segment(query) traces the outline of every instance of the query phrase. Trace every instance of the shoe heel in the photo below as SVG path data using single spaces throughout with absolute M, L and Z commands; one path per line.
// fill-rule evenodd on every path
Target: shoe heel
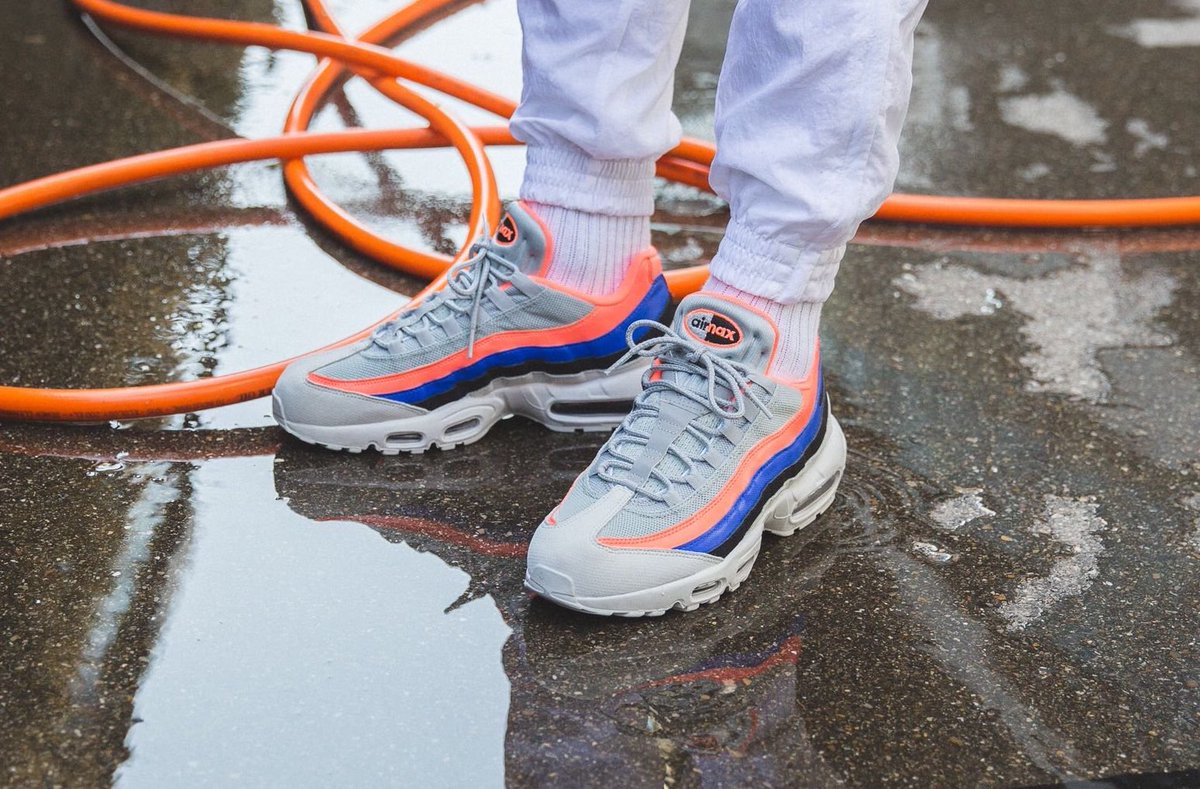
M 532 419 L 555 431 L 566 432 L 576 431 L 597 432 L 612 430 L 620 424 L 631 409 L 634 400 L 641 391 L 642 375 L 647 364 L 629 365 L 611 374 L 598 370 L 566 376 L 550 376 L 525 384 L 510 397 L 509 404 L 513 413 Z
M 846 461 L 846 444 L 844 435 L 835 418 L 831 414 L 825 437 L 821 447 L 800 473 L 786 484 L 769 504 L 763 530 L 778 536 L 790 536 L 813 522 L 833 504 L 843 474 Z

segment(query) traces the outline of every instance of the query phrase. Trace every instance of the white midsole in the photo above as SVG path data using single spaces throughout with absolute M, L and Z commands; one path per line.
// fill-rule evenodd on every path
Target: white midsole
M 607 615 L 656 615 L 673 608 L 690 610 L 716 599 L 727 590 L 735 589 L 748 577 L 759 552 L 764 531 L 787 537 L 812 522 L 832 504 L 846 463 L 846 441 L 838 422 L 830 415 L 825 436 L 818 450 L 799 473 L 787 482 L 766 503 L 742 540 L 722 561 L 684 578 L 649 589 L 605 597 L 571 597 L 544 591 L 527 575 L 525 583 L 532 591 L 565 606 L 591 613 Z
M 516 415 L 525 416 L 557 431 L 604 431 L 613 429 L 625 418 L 627 406 L 642 390 L 641 379 L 647 363 L 626 365 L 610 374 L 601 369 L 566 375 L 534 373 L 508 378 L 497 378 L 483 388 L 424 413 L 373 423 L 337 426 L 309 425 L 288 420 L 282 405 L 276 399 L 274 406 L 276 418 L 287 431 L 307 442 L 321 444 L 332 448 L 359 451 L 373 447 L 384 452 L 420 452 L 432 446 L 447 448 L 480 440 L 499 420 Z M 578 406 L 595 405 L 595 413 L 572 413 L 561 410 L 565 405 Z

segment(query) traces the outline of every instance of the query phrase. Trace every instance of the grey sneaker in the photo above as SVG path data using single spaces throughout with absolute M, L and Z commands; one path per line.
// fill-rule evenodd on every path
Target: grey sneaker
M 692 610 L 736 588 L 747 578 L 758 555 L 764 531 L 787 536 L 810 523 L 831 505 L 845 464 L 845 438 L 830 412 L 817 356 L 805 381 L 784 381 L 766 374 L 776 346 L 777 329 L 767 315 L 713 294 L 695 294 L 682 301 L 671 329 L 647 321 L 630 326 L 630 349 L 615 367 L 643 358 L 653 359 L 633 408 L 555 510 L 540 525 L 529 546 L 526 587 L 537 594 L 563 606 L 595 614 L 632 616 L 659 615 L 670 609 Z M 661 335 L 634 342 L 633 333 L 642 329 L 662 331 Z
M 286 368 L 273 393 L 273 415 L 284 429 L 306 442 L 356 452 L 372 447 L 384 453 L 421 452 L 434 445 L 444 449 L 477 441 L 499 420 L 516 414 L 529 417 L 555 430 L 610 430 L 620 423 L 640 389 L 640 370 L 632 369 L 610 376 L 605 370 L 625 349 L 625 337 L 634 321 L 663 316 L 671 300 L 657 254 L 651 247 L 634 258 L 625 282 L 615 293 L 596 298 L 545 279 L 551 241 L 542 222 L 520 204 L 512 205 L 493 238 L 478 242 L 473 256 L 448 274 L 444 288 L 405 310 L 362 343 L 307 357 Z

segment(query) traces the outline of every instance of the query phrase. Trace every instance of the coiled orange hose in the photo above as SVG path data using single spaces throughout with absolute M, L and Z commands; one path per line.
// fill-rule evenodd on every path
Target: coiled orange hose
M 495 224 L 500 213 L 498 190 L 484 146 L 516 144 L 505 126 L 469 128 L 399 80 L 423 85 L 508 118 L 516 107 L 510 100 L 431 69 L 399 58 L 381 46 L 469 4 L 472 0 L 417 0 L 369 29 L 358 41 L 347 39 L 321 0 L 307 0 L 308 11 L 322 32 L 291 31 L 265 24 L 189 17 L 128 7 L 111 0 L 70 0 L 99 21 L 149 33 L 225 43 L 309 52 L 323 59 L 292 105 L 282 136 L 270 139 L 219 141 L 137 156 L 66 172 L 0 190 L 0 220 L 78 196 L 201 169 L 263 159 L 283 159 L 288 189 L 314 218 L 350 246 L 380 262 L 422 277 L 438 278 L 452 262 L 463 259 L 470 241 Z M 323 153 L 448 146 L 459 150 L 471 180 L 473 201 L 467 240 L 454 258 L 406 248 L 376 234 L 321 193 L 301 159 Z M 32 389 L 0 386 L 0 418 L 51 421 L 96 421 L 160 416 L 221 406 L 267 395 L 288 360 L 250 370 L 193 381 L 108 389 Z M 890 197 L 874 218 L 897 221 L 1013 227 L 1125 227 L 1200 224 L 1200 197 L 1087 201 L 1016 200 L 895 194 Z M 428 121 L 428 128 L 307 133 L 312 115 L 348 69 L 367 78 L 375 88 Z M 658 164 L 659 175 L 704 190 L 715 149 L 705 141 L 685 140 Z M 707 268 L 698 266 L 667 273 L 676 297 L 700 287 Z M 369 334 L 371 327 L 328 347 L 355 342 Z M 440 283 L 435 280 L 417 299 Z

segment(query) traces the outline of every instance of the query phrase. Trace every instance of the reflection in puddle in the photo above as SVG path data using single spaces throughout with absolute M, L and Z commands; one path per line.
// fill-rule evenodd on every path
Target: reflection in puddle
M 516 785 L 532 784 L 551 776 L 564 785 L 700 784 L 833 785 L 854 776 L 836 746 L 842 704 L 859 707 L 838 678 L 840 670 L 860 671 L 863 658 L 840 642 L 856 631 L 869 642 L 885 637 L 901 655 L 933 638 L 933 668 L 966 685 L 998 718 L 972 737 L 1011 737 L 1037 766 L 1054 776 L 1073 759 L 1070 747 L 990 662 L 990 628 L 967 613 L 958 593 L 940 578 L 954 556 L 938 545 L 914 549 L 931 567 L 896 548 L 936 527 L 916 521 L 923 507 L 911 483 L 887 468 L 882 458 L 855 452 L 842 492 L 829 514 L 794 539 L 769 539 L 752 582 L 719 604 L 686 616 L 669 616 L 649 622 L 615 622 L 575 614 L 530 598 L 521 590 L 526 540 L 546 509 L 554 504 L 595 447 L 597 438 L 548 435 L 531 426 L 506 424 L 489 440 L 472 447 L 473 459 L 439 453 L 415 459 L 333 456 L 286 444 L 274 478 L 279 492 L 297 512 L 317 520 L 366 522 L 386 539 L 429 552 L 471 574 L 471 584 L 454 606 L 482 597 L 493 598 L 513 633 L 504 649 L 504 669 L 512 684 L 506 740 L 506 777 Z M 899 583 L 904 612 L 891 612 L 892 594 L 845 589 L 847 578 L 874 577 L 882 573 Z M 893 690 L 857 688 L 856 697 L 882 715 L 894 714 Z M 829 629 L 829 623 L 873 610 L 860 627 Z M 514 442 L 526 448 L 520 468 L 501 462 Z M 813 655 L 807 652 L 809 612 L 820 621 Z M 524 486 L 521 502 L 500 494 L 519 478 Z M 914 619 L 923 634 L 907 646 Z M 832 698 L 815 690 L 831 684 Z
M 314 523 L 293 513 L 272 495 L 270 458 L 208 462 L 193 473 L 195 526 L 186 568 L 134 703 L 134 722 L 126 741 L 132 755 L 116 774 L 120 786 L 231 785 L 331 786 L 339 784 L 498 785 L 501 781 L 508 684 L 498 656 L 509 631 L 488 598 L 445 612 L 459 594 L 468 579 L 432 555 L 400 545 L 381 551 L 378 538 L 360 525 Z
M 483 596 L 494 600 L 514 633 L 504 648 L 504 667 L 512 686 L 506 741 L 506 777 L 513 785 L 543 784 L 549 775 L 559 785 L 689 785 L 702 777 L 704 786 L 761 781 L 773 786 L 803 777 L 807 785 L 835 784 L 835 773 L 811 744 L 797 700 L 798 662 L 803 649 L 804 620 L 793 596 L 779 593 L 781 553 L 803 547 L 804 541 L 773 541 L 775 571 L 759 569 L 763 583 L 747 585 L 734 599 L 687 617 L 672 616 L 650 622 L 607 621 L 575 614 L 530 598 L 522 588 L 527 540 L 543 513 L 557 501 L 597 448 L 597 437 L 554 435 L 529 425 L 505 424 L 469 452 L 382 459 L 334 456 L 288 445 L 276 470 L 276 487 L 295 511 L 321 521 L 356 521 L 370 525 L 386 540 L 413 546 L 471 574 L 470 586 L 450 608 L 456 610 Z M 790 589 L 816 579 L 831 565 L 833 553 L 788 569 Z M 516 443 L 526 448 L 517 469 L 507 448 Z M 520 501 L 501 494 L 519 479 L 523 487 Z M 425 682 L 442 685 L 436 670 L 426 670 Z
M 113 561 L 110 569 L 111 588 L 99 602 L 80 662 L 73 694 L 77 700 L 94 700 L 99 693 L 98 684 L 111 647 L 128 615 L 139 581 L 151 557 L 153 540 L 168 516 L 168 509 L 181 498 L 180 474 L 167 463 L 153 463 L 138 467 L 136 482 L 142 485 L 141 492 L 128 509 L 122 530 L 123 536 L 122 548 Z M 97 466 L 111 465 L 122 471 L 125 467 L 120 463 L 102 463 Z

